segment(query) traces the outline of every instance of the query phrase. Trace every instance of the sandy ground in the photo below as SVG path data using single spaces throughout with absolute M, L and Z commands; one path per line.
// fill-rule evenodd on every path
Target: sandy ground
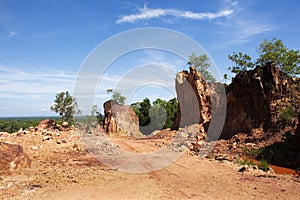
M 85 151 L 75 131 L 70 131 L 58 134 L 49 140 L 43 141 L 45 133 L 39 133 L 33 136 L 27 134 L 22 136 L 8 135 L 1 135 L 0 140 L 23 144 L 25 150 L 32 159 L 31 167 L 12 174 L 0 176 L 0 199 L 67 199 L 78 200 L 101 199 L 279 199 L 300 200 L 300 178 L 292 175 L 281 175 L 264 173 L 258 170 L 249 172 L 237 172 L 241 167 L 229 162 L 201 159 L 186 152 L 175 162 L 163 169 L 146 173 L 129 173 L 111 169 L 98 161 Z M 119 138 L 112 138 L 120 147 L 134 152 L 153 150 L 158 143 L 163 143 L 162 139 L 142 140 Z M 38 150 L 32 147 L 37 146 Z

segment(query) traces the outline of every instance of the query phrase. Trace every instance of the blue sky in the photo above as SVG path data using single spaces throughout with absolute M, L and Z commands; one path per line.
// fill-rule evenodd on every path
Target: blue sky
M 67 1 L 61 0 L 37 1 L 0 0 L 0 117 L 17 116 L 34 116 L 57 115 L 49 110 L 57 92 L 69 90 L 72 94 L 74 88 L 74 84 L 81 65 L 90 52 L 101 42 L 114 35 L 130 29 L 146 27 L 160 27 L 175 30 L 187 35 L 203 46 L 215 63 L 221 75 L 229 72 L 226 70 L 231 64 L 226 57 L 234 51 L 241 51 L 249 54 L 255 59 L 257 55 L 255 50 L 263 40 L 275 37 L 282 40 L 288 48 L 299 49 L 300 40 L 299 36 L 300 30 L 299 22 L 300 4 L 298 0 L 275 1 L 265 0 L 240 1 L 228 0 L 200 0 L 129 1 L 118 0 L 106 1 Z M 163 52 L 147 50 L 131 54 L 114 62 L 103 78 L 99 83 L 95 98 L 95 104 L 102 108 L 102 102 L 110 97 L 105 93 L 106 89 L 115 87 L 122 76 L 137 66 L 149 63 L 165 64 L 171 66 L 176 70 L 187 68 L 185 61 Z M 147 95 L 154 99 L 158 97 L 167 99 L 173 96 L 175 92 L 143 87 L 136 92 L 128 103 L 143 99 Z

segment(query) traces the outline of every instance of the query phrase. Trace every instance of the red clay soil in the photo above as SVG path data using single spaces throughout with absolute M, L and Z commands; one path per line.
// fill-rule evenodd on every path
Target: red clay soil
M 297 172 L 295 170 L 283 167 L 272 165 L 269 166 L 274 170 L 274 172 L 277 174 L 289 174 L 298 176 Z M 243 155 L 242 159 L 245 160 L 247 159 L 253 162 L 254 164 L 259 165 L 260 163 L 260 161 L 256 160 L 256 159 L 244 156 Z
M 270 167 L 274 170 L 276 174 L 290 174 L 298 176 L 296 175 L 298 175 L 296 171 L 288 168 L 282 167 L 271 165 Z

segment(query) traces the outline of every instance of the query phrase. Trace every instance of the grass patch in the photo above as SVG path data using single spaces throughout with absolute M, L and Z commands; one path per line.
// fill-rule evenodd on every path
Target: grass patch
M 252 160 L 248 159 L 248 158 L 244 160 L 238 157 L 237 157 L 235 161 L 235 163 L 241 165 L 245 165 L 254 166 L 255 164 Z
M 265 172 L 270 170 L 270 166 L 268 162 L 265 160 L 261 160 L 258 166 L 259 168 L 260 169 L 264 171 L 265 171 Z

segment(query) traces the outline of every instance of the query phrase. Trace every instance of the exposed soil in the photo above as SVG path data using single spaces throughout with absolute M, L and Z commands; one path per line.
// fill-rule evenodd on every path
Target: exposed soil
M 184 152 L 182 157 L 165 168 L 147 173 L 128 173 L 111 169 L 92 157 L 85 149 L 75 129 L 71 128 L 63 131 L 53 130 L 30 131 L 12 134 L 0 133 L 0 141 L 21 144 L 31 159 L 31 167 L 23 169 L 10 175 L 0 174 L 0 199 L 75 199 L 79 200 L 98 199 L 292 199 L 300 199 L 300 178 L 293 175 L 282 175 L 263 172 L 259 170 L 247 170 L 243 172 L 238 172 L 241 167 L 229 161 L 219 161 L 200 158 L 192 155 L 188 152 Z M 111 140 L 124 150 L 135 152 L 147 152 L 155 150 L 169 141 L 165 138 L 161 137 L 142 139 L 110 137 Z

